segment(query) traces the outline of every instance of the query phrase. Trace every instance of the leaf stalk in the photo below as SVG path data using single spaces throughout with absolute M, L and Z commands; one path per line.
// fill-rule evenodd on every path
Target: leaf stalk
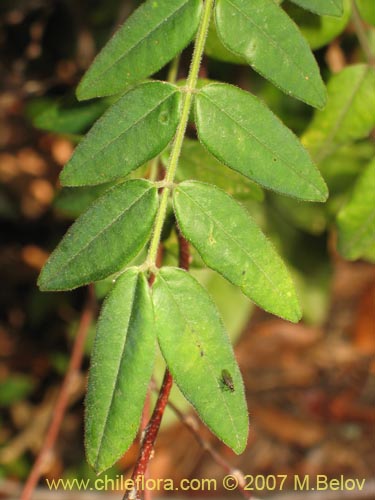
M 151 268 L 155 266 L 156 257 L 167 212 L 168 200 L 171 193 L 171 188 L 167 185 L 173 185 L 176 172 L 187 127 L 193 99 L 193 94 L 196 89 L 200 67 L 203 55 L 208 32 L 209 25 L 215 1 L 216 0 L 206 0 L 203 8 L 202 15 L 195 42 L 194 50 L 186 87 L 183 97 L 181 117 L 173 143 L 165 179 L 166 186 L 163 191 L 161 197 L 158 211 L 156 216 L 153 233 L 146 262 L 147 266 Z

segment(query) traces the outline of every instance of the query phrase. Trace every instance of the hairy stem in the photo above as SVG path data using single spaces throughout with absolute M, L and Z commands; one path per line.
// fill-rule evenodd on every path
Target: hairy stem
M 162 193 L 158 212 L 156 216 L 153 235 L 151 240 L 147 259 L 147 263 L 150 267 L 154 267 L 158 248 L 165 219 L 167 213 L 168 201 L 171 191 L 171 185 L 173 184 L 184 139 L 192 105 L 193 95 L 196 89 L 199 72 L 214 4 L 214 0 L 206 0 L 204 5 L 200 24 L 198 30 L 195 43 L 192 61 L 183 98 L 181 117 L 172 147 L 168 166 L 165 178 L 167 184 Z

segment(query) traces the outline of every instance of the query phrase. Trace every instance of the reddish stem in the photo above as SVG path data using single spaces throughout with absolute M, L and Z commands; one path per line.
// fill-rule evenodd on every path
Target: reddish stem
M 173 382 L 172 376 L 168 370 L 166 370 L 162 386 L 151 418 L 144 432 L 144 435 L 142 440 L 140 453 L 138 457 L 137 462 L 132 474 L 132 478 L 134 486 L 132 490 L 126 492 L 122 500 L 137 499 L 141 498 L 142 481 L 145 475 L 152 453 L 163 415 L 166 407 Z
M 72 386 L 74 386 L 74 380 L 80 368 L 84 352 L 84 347 L 87 334 L 95 313 L 96 304 L 93 287 L 90 285 L 88 288 L 88 297 L 81 316 L 67 372 L 66 373 L 55 405 L 54 410 L 44 441 L 21 494 L 20 500 L 30 500 L 42 474 L 45 470 L 60 430 L 62 422 L 68 406 Z
M 150 459 L 153 452 L 156 439 L 159 431 L 162 418 L 167 405 L 170 393 L 173 383 L 173 379 L 168 369 L 166 369 L 161 389 L 151 418 L 147 426 L 144 431 L 144 435 L 141 443 L 141 447 L 139 455 L 131 477 L 135 488 L 124 493 L 123 500 L 133 500 L 141 498 L 142 481 L 145 476 Z M 189 243 L 178 231 L 179 253 L 179 267 L 188 271 L 190 260 Z M 157 264 L 160 268 L 162 257 L 162 246 L 160 246 L 158 254 Z M 151 287 L 155 277 L 151 276 L 149 281 Z
M 179 230 L 178 232 L 179 254 L 179 267 L 185 270 L 189 270 L 190 258 L 190 250 L 188 241 L 184 238 L 180 232 Z

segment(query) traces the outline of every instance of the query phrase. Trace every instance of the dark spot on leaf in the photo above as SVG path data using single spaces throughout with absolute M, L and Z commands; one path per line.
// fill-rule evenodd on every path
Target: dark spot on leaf
M 224 388 L 228 389 L 232 392 L 236 391 L 235 390 L 233 380 L 231 375 L 228 370 L 224 369 L 223 368 L 221 375 L 221 382 Z
M 168 124 L 169 120 L 169 113 L 166 111 L 162 111 L 159 115 L 159 122 L 164 125 Z

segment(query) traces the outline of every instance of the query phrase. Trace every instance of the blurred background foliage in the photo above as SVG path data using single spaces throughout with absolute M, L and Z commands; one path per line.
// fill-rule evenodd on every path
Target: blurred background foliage
M 38 292 L 35 283 L 39 269 L 74 219 L 110 185 L 82 188 L 59 188 L 58 174 L 82 136 L 117 97 L 78 103 L 74 96 L 75 87 L 94 56 L 114 31 L 141 2 L 126 0 L 3 0 L 0 5 L 0 71 L 2 75 L 0 102 L 0 220 L 1 224 L 0 257 L 1 286 L 0 293 L 0 477 L 24 480 L 40 446 L 61 379 L 66 369 L 86 290 L 55 294 Z M 330 197 L 326 204 L 304 203 L 263 190 L 241 176 L 221 166 L 197 143 L 194 127 L 191 123 L 183 150 L 178 174 L 179 180 L 194 178 L 215 183 L 229 192 L 247 208 L 286 259 L 296 281 L 304 312 L 304 335 L 315 335 L 308 345 L 307 363 L 312 363 L 319 379 L 323 365 L 328 372 L 343 361 L 364 362 L 365 374 L 373 380 L 375 368 L 371 364 L 371 316 L 367 304 L 374 273 L 375 247 L 375 163 L 375 77 L 374 62 L 375 40 L 373 0 L 344 1 L 344 15 L 340 18 L 312 14 L 287 1 L 282 6 L 297 23 L 313 49 L 328 87 L 328 105 L 323 111 L 315 111 L 301 102 L 287 96 L 247 67 L 241 59 L 228 52 L 221 44 L 212 24 L 201 74 L 201 86 L 212 80 L 225 80 L 256 93 L 297 134 L 316 162 L 329 187 Z M 192 271 L 213 294 L 233 341 L 245 342 L 244 350 L 238 351 L 245 377 L 254 376 L 251 357 L 241 356 L 256 335 L 249 325 L 270 321 L 270 340 L 277 329 L 293 330 L 256 309 L 234 288 L 216 274 L 204 269 L 198 256 L 192 250 Z M 85 463 L 82 441 L 83 397 L 90 350 L 95 329 L 93 324 L 87 343 L 81 379 L 77 383 L 62 431 L 63 438 L 46 474 L 52 477 L 70 476 L 87 477 L 92 474 Z M 177 243 L 172 218 L 165 234 L 165 261 L 174 264 L 177 258 Z M 354 416 L 345 431 L 364 441 L 373 415 L 370 410 L 357 425 Z M 283 468 L 295 443 L 274 435 L 268 425 L 263 427 L 251 457 L 254 464 L 258 463 L 253 456 L 268 434 L 285 444 Z M 341 345 L 321 366 L 309 349 L 318 343 L 323 352 L 337 342 Z M 258 370 L 271 377 L 280 355 L 274 352 L 274 365 L 260 352 Z M 186 76 L 192 47 L 182 53 L 179 77 L 182 81 Z M 297 443 L 297 454 L 308 453 L 316 442 L 308 439 Z M 110 280 L 96 284 L 97 300 L 101 300 L 112 284 Z M 276 400 L 276 405 L 294 414 L 295 399 Z M 113 472 L 127 469 L 135 457 L 133 448 Z M 357 320 L 362 321 L 358 335 L 350 339 L 350 326 Z M 184 411 L 188 409 L 175 388 L 172 400 Z M 132 173 L 132 177 L 148 175 L 150 166 L 146 165 Z M 161 357 L 157 363 L 155 379 L 160 380 L 164 367 Z M 302 375 L 298 369 L 288 383 L 295 386 Z M 257 419 L 269 422 L 261 405 Z M 170 411 L 165 426 L 177 425 Z M 341 348 L 353 353 L 340 359 Z M 155 76 L 165 79 L 167 68 Z M 362 306 L 364 318 L 355 316 Z M 362 373 L 361 388 L 368 379 Z M 332 341 L 333 323 L 337 328 Z M 264 331 L 259 332 L 261 345 Z

